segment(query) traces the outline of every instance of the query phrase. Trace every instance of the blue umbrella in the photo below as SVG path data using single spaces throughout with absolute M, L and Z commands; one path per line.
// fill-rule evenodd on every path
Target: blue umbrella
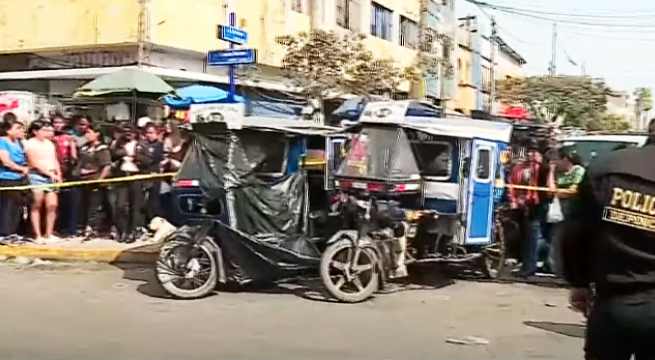
M 164 96 L 162 100 L 165 104 L 174 108 L 186 108 L 193 104 L 214 103 L 224 103 L 228 101 L 229 92 L 216 87 L 201 85 L 192 85 L 175 90 L 175 95 L 170 95 Z M 245 99 L 241 96 L 235 94 L 235 102 L 245 102 Z

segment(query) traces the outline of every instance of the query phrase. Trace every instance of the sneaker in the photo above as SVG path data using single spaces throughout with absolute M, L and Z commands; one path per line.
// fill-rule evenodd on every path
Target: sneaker
M 115 226 L 112 226 L 110 230 L 109 236 L 111 240 L 121 242 L 121 236 L 118 230 Z
M 140 242 L 148 240 L 149 236 L 149 232 L 144 228 L 143 227 L 139 227 L 134 231 L 133 236 L 133 242 Z
M 118 236 L 117 241 L 119 243 L 127 243 L 131 242 L 131 236 L 128 235 L 130 234 L 120 234 L 122 235 Z
M 88 226 L 84 229 L 83 233 L 83 237 L 85 238 L 89 238 L 95 235 L 95 233 L 93 229 L 89 226 Z
M 60 237 L 55 235 L 52 235 L 46 238 L 50 242 L 60 242 L 64 241 L 64 239 Z
M 40 239 L 36 239 L 39 244 L 45 245 L 49 245 L 56 244 L 61 242 L 61 239 L 55 236 L 52 236 L 48 237 L 41 237 Z

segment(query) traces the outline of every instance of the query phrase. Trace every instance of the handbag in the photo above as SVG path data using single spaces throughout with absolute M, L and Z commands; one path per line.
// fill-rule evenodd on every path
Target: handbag
M 546 218 L 547 223 L 558 223 L 564 221 L 564 215 L 563 215 L 560 201 L 558 197 L 554 197 L 554 198 L 550 205 L 549 204 L 548 212 Z

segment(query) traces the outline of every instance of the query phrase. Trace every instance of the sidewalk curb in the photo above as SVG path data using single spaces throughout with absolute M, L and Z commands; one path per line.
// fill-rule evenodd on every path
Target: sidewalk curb
M 155 264 L 158 254 L 157 252 L 134 249 L 83 249 L 36 246 L 20 245 L 22 246 L 0 246 L 0 255 L 11 257 L 19 257 L 38 258 L 46 260 L 68 261 L 75 262 L 84 262 L 91 261 L 103 263 L 124 263 L 147 264 Z

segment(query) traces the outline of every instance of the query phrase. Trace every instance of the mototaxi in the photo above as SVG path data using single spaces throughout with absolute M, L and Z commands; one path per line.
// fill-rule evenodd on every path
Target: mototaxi
M 206 296 L 214 292 L 218 285 L 232 283 L 240 285 L 256 282 L 266 282 L 317 270 L 321 252 L 326 242 L 341 226 L 338 214 L 330 210 L 330 180 L 328 169 L 338 166 L 338 156 L 329 156 L 330 161 L 326 162 L 326 153 L 340 154 L 339 148 L 343 143 L 343 136 L 335 133 L 338 129 L 319 125 L 308 121 L 261 117 L 244 117 L 235 122 L 218 121 L 192 124 L 193 141 L 173 184 L 173 203 L 180 227 L 162 246 L 156 266 L 157 279 L 164 289 L 175 297 L 188 299 Z
M 328 291 L 339 300 L 353 302 L 365 300 L 386 280 L 408 275 L 406 265 L 412 263 L 431 262 L 471 264 L 490 277 L 496 277 L 504 264 L 504 249 L 496 230 L 496 209 L 499 198 L 498 186 L 504 177 L 501 160 L 508 149 L 512 133 L 512 124 L 505 122 L 478 120 L 459 117 L 434 117 L 406 116 L 406 102 L 376 102 L 367 104 L 358 123 L 349 129 L 350 138 L 345 155 L 334 175 L 336 187 L 349 202 L 359 204 L 359 221 L 373 223 L 369 228 L 358 226 L 359 231 L 343 230 L 334 235 L 322 257 L 321 276 Z

